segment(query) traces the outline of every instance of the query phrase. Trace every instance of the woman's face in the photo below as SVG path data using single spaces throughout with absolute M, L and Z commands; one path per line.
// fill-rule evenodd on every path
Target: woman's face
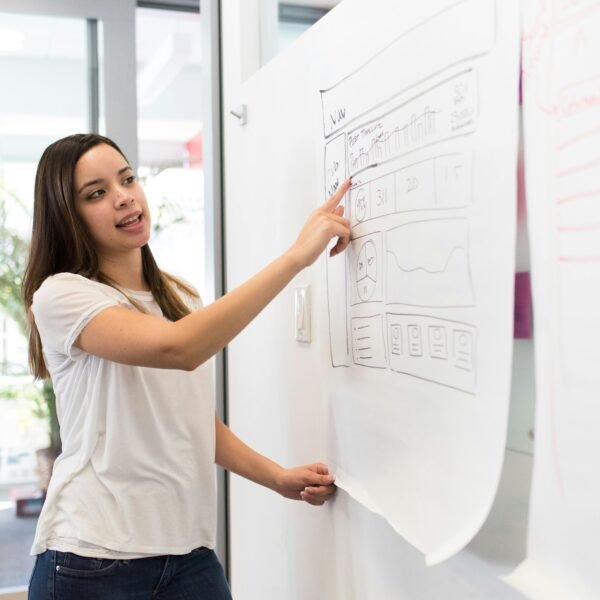
M 80 157 L 75 168 L 75 210 L 87 227 L 100 255 L 114 255 L 140 248 L 148 242 L 150 235 L 150 217 L 145 195 L 126 159 L 116 150 L 105 143 L 93 147 Z

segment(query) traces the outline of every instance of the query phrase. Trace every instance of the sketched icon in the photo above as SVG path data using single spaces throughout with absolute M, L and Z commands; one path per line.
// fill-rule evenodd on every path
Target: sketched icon
M 373 295 L 375 291 L 377 282 L 377 257 L 376 246 L 372 240 L 369 240 L 364 243 L 359 252 L 357 263 L 357 274 L 356 279 L 359 298 L 364 301 L 368 301 Z
M 357 192 L 356 203 L 356 218 L 358 222 L 362 222 L 367 215 L 367 201 L 366 194 L 364 188 L 362 188 Z

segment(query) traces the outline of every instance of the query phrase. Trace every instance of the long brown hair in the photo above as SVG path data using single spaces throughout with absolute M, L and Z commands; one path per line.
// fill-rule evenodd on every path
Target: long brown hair
M 33 224 L 29 256 L 23 280 L 23 299 L 30 327 L 29 344 L 29 359 L 32 371 L 37 378 L 45 379 L 50 376 L 43 357 L 41 339 L 31 311 L 33 295 L 47 277 L 59 273 L 68 272 L 81 275 L 111 286 L 127 295 L 116 283 L 100 271 L 98 254 L 85 225 L 75 211 L 74 177 L 76 164 L 80 157 L 93 147 L 102 144 L 107 144 L 116 150 L 127 160 L 117 144 L 108 138 L 97 134 L 75 134 L 59 140 L 47 147 L 40 160 L 37 170 L 35 183 Z M 171 275 L 160 271 L 147 244 L 141 248 L 143 272 L 147 284 L 166 318 L 174 322 L 191 312 L 177 293 L 177 287 L 190 296 L 197 297 L 197 293 L 187 285 Z M 140 303 L 128 296 L 130 302 L 139 310 L 144 311 Z

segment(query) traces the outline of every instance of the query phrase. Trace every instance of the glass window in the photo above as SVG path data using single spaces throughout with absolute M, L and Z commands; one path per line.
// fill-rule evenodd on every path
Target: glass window
M 288 47 L 307 30 L 308 30 L 311 25 L 307 23 L 303 23 L 284 21 L 279 20 L 279 51 L 282 51 Z
M 47 398 L 28 373 L 27 352 L 20 288 L 31 223 L 35 169 L 44 148 L 59 137 L 88 130 L 88 104 L 87 25 L 86 20 L 7 14 L 0 13 L 0 73 L 3 81 L 0 98 L 0 423 L 0 588 L 26 585 L 34 561 L 29 555 L 44 484 L 40 479 L 40 468 L 47 467 L 44 449 L 49 446 L 49 418 Z
M 152 250 L 161 269 L 183 278 L 196 287 L 201 294 L 205 288 L 204 259 L 204 237 L 202 127 L 202 65 L 200 15 L 195 13 L 150 9 L 138 9 L 136 19 L 139 160 L 138 174 L 147 196 L 153 220 Z
M 323 2 L 305 1 L 296 3 L 279 1 L 278 51 L 280 52 L 289 46 L 308 29 L 330 10 L 334 6 L 340 1 L 338 0 L 323 0 Z

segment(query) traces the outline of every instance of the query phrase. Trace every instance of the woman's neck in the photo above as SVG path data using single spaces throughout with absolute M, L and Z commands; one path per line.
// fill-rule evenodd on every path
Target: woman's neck
M 100 271 L 121 287 L 137 291 L 148 291 L 149 287 L 144 277 L 143 271 L 141 249 L 137 252 L 133 252 L 126 256 L 119 255 L 119 257 L 103 256 L 100 257 Z

